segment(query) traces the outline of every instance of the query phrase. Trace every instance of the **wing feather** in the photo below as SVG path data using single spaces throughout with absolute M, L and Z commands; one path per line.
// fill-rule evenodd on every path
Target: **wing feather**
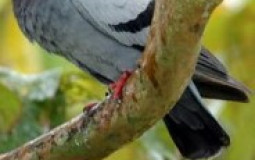
M 146 43 L 147 36 L 153 13 L 154 9 L 154 0 L 95 0 L 91 1 L 85 0 L 71 0 L 73 4 L 84 19 L 92 24 L 96 28 L 100 31 L 124 45 L 128 46 L 139 45 L 144 46 Z

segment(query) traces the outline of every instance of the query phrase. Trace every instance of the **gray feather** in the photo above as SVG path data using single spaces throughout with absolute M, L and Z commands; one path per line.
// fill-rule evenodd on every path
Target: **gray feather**
M 111 80 L 116 80 L 123 71 L 135 69 L 137 63 L 137 59 L 141 56 L 141 52 L 131 47 L 122 44 L 112 37 L 109 36 L 93 26 L 92 23 L 84 18 L 73 4 L 71 0 L 44 0 L 42 4 L 40 0 L 33 0 L 33 3 L 29 3 L 25 6 L 21 5 L 17 6 L 19 0 L 14 3 L 15 14 L 18 19 L 23 32 L 30 38 L 30 40 L 38 42 L 41 46 L 51 52 L 58 53 L 83 69 L 87 70 L 87 68 L 94 71 Z M 24 3 L 28 0 L 21 0 L 21 3 Z M 36 21 L 36 19 L 40 19 L 40 21 Z M 85 64 L 86 68 L 83 68 Z M 24 7 L 25 9 L 19 8 Z

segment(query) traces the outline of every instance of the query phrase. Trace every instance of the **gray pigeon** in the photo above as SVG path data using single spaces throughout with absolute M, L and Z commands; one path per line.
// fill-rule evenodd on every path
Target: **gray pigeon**
M 128 70 L 134 70 L 137 66 L 137 62 L 143 52 L 150 26 L 155 4 L 154 0 L 13 0 L 14 12 L 21 29 L 28 38 L 33 42 L 35 41 L 48 51 L 55 53 L 64 57 L 79 67 L 83 70 L 88 72 L 104 84 L 109 84 L 115 81 L 120 77 L 122 73 Z M 213 117 L 205 108 L 200 96 L 207 98 L 248 102 L 248 90 L 241 84 L 229 76 L 225 68 L 209 51 L 202 47 L 194 75 L 191 82 L 174 108 L 164 117 L 164 121 L 169 132 L 173 140 L 183 156 L 187 158 L 194 159 L 211 157 L 230 144 L 230 139 L 228 135 Z

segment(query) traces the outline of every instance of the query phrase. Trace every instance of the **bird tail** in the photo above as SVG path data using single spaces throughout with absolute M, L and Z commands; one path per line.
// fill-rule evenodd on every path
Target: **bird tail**
M 215 99 L 228 100 L 242 102 L 248 102 L 249 100 L 249 96 L 251 92 L 248 88 L 241 83 L 237 81 L 229 75 L 227 71 L 221 62 L 214 56 L 210 53 L 211 52 L 203 47 L 202 47 L 199 58 L 197 63 L 196 70 L 192 78 L 194 82 L 198 89 L 198 90 L 202 97 Z
M 202 97 L 209 98 L 242 102 L 248 102 L 251 91 L 245 86 L 228 75 L 227 71 L 221 62 L 206 49 L 202 47 L 198 60 L 195 73 L 192 78 L 194 84 L 192 83 L 188 86 L 181 98 L 173 109 L 164 117 L 164 121 L 173 139 L 183 156 L 192 159 L 205 158 L 213 156 L 223 148 L 230 144 L 230 139 L 228 135 L 213 117 L 205 108 L 201 101 L 200 93 Z
M 173 109 L 164 117 L 164 121 L 169 132 L 173 140 L 181 153 L 184 157 L 192 159 L 207 158 L 212 156 L 219 152 L 222 148 L 228 146 L 230 143 L 230 139 L 228 135 L 208 111 L 204 107 L 200 99 L 201 99 L 195 86 L 192 82 L 187 88 L 181 98 Z

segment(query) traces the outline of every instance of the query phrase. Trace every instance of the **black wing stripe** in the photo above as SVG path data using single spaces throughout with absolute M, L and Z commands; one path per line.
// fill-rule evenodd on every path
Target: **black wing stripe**
M 135 45 L 130 46 L 133 48 L 139 51 L 143 52 L 145 48 L 145 46 L 139 45 L 133 44 Z
M 156 1 L 152 0 L 148 5 L 146 9 L 147 10 L 145 10 L 139 14 L 136 18 L 124 23 L 120 23 L 116 25 L 110 25 L 108 26 L 114 30 L 114 31 L 119 32 L 129 32 L 134 33 L 138 32 L 147 27 L 150 26 L 154 11 L 155 2 Z

